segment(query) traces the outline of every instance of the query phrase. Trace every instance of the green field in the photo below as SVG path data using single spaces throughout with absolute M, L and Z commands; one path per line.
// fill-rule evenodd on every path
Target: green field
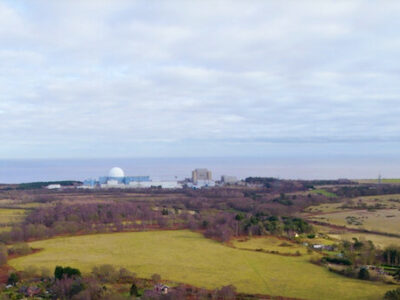
M 0 208 L 0 224 L 13 224 L 11 223 L 19 222 L 23 220 L 26 214 L 26 211 L 22 209 L 16 209 Z
M 282 239 L 272 236 L 267 237 L 258 237 L 244 240 L 242 239 L 237 239 L 232 242 L 233 246 L 239 249 L 252 250 L 256 250 L 258 249 L 266 251 L 276 251 L 282 254 L 296 254 L 297 250 L 301 255 L 307 254 L 307 248 L 301 245 Z
M 386 290 L 392 289 L 396 286 L 363 281 L 342 277 L 328 271 L 322 267 L 311 264 L 308 260 L 310 256 L 293 257 L 236 249 L 205 238 L 200 234 L 185 230 L 180 231 L 167 231 L 103 234 L 51 239 L 30 243 L 33 248 L 43 248 L 43 251 L 30 255 L 10 260 L 10 265 L 20 270 L 32 265 L 42 267 L 53 268 L 57 265 L 70 266 L 79 268 L 85 272 L 89 272 L 93 266 L 101 264 L 111 264 L 121 267 L 125 267 L 136 273 L 141 277 L 149 277 L 154 273 L 158 273 L 164 278 L 172 281 L 188 283 L 199 287 L 216 288 L 225 285 L 234 284 L 242 292 L 267 294 L 309 299 L 381 299 Z
M 371 240 L 374 244 L 376 246 L 382 249 L 386 248 L 385 247 L 393 245 L 400 246 L 400 238 L 384 236 L 382 235 L 370 234 L 364 233 L 346 232 L 348 233 L 332 234 L 327 234 L 331 237 L 340 240 L 345 240 L 349 241 L 353 239 L 351 238 L 356 238 L 360 240 L 367 240 L 365 241 Z
M 310 217 L 307 219 L 324 222 L 336 225 L 345 226 L 349 228 L 356 228 L 363 229 L 385 233 L 400 234 L 400 211 L 397 209 L 380 209 L 382 210 L 370 211 L 364 210 L 350 211 L 346 211 L 327 213 L 321 215 Z
M 323 195 L 330 198 L 337 198 L 337 195 L 331 192 L 329 192 L 323 189 L 316 189 L 309 192 L 311 193 Z
M 381 183 L 390 184 L 400 184 L 400 179 L 398 178 L 382 178 L 381 181 Z M 358 179 L 360 180 L 355 180 L 356 182 L 363 183 L 378 183 L 378 179 Z

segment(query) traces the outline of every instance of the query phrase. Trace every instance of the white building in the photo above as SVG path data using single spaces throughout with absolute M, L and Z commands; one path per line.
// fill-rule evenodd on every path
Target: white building
M 89 179 L 84 181 L 82 188 L 105 188 L 103 189 L 112 188 L 149 188 L 153 187 L 170 188 L 170 189 L 177 188 L 183 188 L 177 181 L 152 181 L 149 176 L 125 176 L 125 172 L 121 168 L 117 167 L 113 167 L 109 172 L 108 176 L 101 177 L 97 180 Z
M 192 171 L 192 181 L 194 184 L 198 184 L 196 183 L 201 180 L 212 181 L 212 173 L 208 169 L 202 168 L 198 168 Z
M 238 179 L 234 176 L 222 175 L 221 178 L 221 182 L 225 184 L 233 184 L 238 182 Z
M 50 190 L 57 189 L 61 189 L 61 184 L 51 184 L 45 187 Z

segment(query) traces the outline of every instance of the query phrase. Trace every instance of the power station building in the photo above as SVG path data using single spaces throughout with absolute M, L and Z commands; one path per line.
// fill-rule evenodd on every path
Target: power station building
M 198 168 L 192 171 L 192 181 L 195 185 L 196 184 L 200 181 L 211 181 L 212 179 L 212 173 L 208 169 L 202 168 Z
M 211 187 L 215 186 L 215 183 L 212 179 L 212 173 L 208 169 L 202 168 L 198 168 L 192 171 L 192 180 L 191 184 L 188 184 L 189 187 L 198 188 L 207 187 Z
M 171 188 L 181 188 L 182 186 L 176 181 L 152 181 L 149 176 L 126 176 L 123 170 L 118 167 L 113 167 L 109 172 L 108 176 L 99 177 L 97 180 L 91 179 L 84 180 L 82 188 L 148 188 L 152 187 Z

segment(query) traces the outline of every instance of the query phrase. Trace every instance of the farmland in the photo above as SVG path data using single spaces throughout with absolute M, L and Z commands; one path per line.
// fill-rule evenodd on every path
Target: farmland
M 5 226 L 9 224 L 10 224 L 22 221 L 26 213 L 26 211 L 22 209 L 16 209 L 0 208 L 0 225 Z
M 369 231 L 374 231 L 384 233 L 395 234 L 399 234 L 400 222 L 400 210 L 384 209 L 385 210 L 369 211 L 364 210 L 352 211 L 335 212 L 328 214 L 324 214 L 320 216 L 315 216 L 308 219 L 318 221 L 329 223 L 334 225 L 345 226 L 349 228 L 354 228 L 365 229 Z
M 309 220 L 322 222 L 346 227 L 356 229 L 360 229 L 392 234 L 400 234 L 399 230 L 400 226 L 400 195 L 395 194 L 393 195 L 385 195 L 361 197 L 357 197 L 352 199 L 348 199 L 338 203 L 328 203 L 309 207 L 304 210 L 304 214 Z
M 85 272 L 90 272 L 92 268 L 100 263 L 107 263 L 128 268 L 142 277 L 149 277 L 154 273 L 158 273 L 165 279 L 177 282 L 183 282 L 203 287 L 212 288 L 224 285 L 233 284 L 242 292 L 267 294 L 310 299 L 379 299 L 391 286 L 341 277 L 309 262 L 310 255 L 304 255 L 297 257 L 293 257 L 236 249 L 206 238 L 200 234 L 185 230 L 178 231 L 164 231 L 89 235 L 76 237 L 58 238 L 30 243 L 31 247 L 44 249 L 38 253 L 10 260 L 9 264 L 19 270 L 31 265 L 42 267 L 53 268 L 57 265 L 68 265 L 79 268 Z M 258 247 L 258 243 L 264 242 L 260 238 L 250 242 L 254 247 Z M 264 243 L 262 247 L 276 246 L 275 240 L 270 243 Z
M 300 245 L 284 239 L 279 238 L 272 236 L 266 237 L 252 238 L 240 239 L 236 239 L 232 242 L 233 246 L 239 249 L 265 251 L 274 252 L 285 255 L 285 254 L 294 255 L 297 253 L 303 254 L 307 254 L 306 248 Z
M 382 249 L 388 246 L 395 245 L 400 245 L 400 238 L 381 235 L 364 233 L 348 232 L 342 232 L 344 233 L 339 233 L 327 234 L 331 237 L 338 240 L 345 240 L 349 241 L 353 238 L 356 238 L 360 240 L 370 240 L 378 247 Z

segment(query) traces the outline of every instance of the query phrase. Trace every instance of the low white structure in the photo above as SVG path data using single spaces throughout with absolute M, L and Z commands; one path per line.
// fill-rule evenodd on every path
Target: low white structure
M 171 189 L 182 188 L 182 185 L 180 184 L 176 181 L 151 181 L 147 182 L 132 182 L 126 187 L 137 188 L 147 188 L 158 187 L 166 189 Z
M 129 188 L 144 188 L 159 187 L 168 189 L 181 188 L 183 186 L 176 181 L 152 181 L 149 176 L 126 176 L 124 171 L 118 167 L 113 167 L 109 172 L 109 176 L 101 177 L 97 180 L 93 179 L 89 179 L 85 180 L 83 185 L 79 188 L 86 188 L 90 189 L 97 188 L 101 188 L 105 189 L 110 188 L 118 188 L 122 189 Z
M 46 187 L 46 188 L 50 190 L 57 189 L 61 189 L 61 185 L 59 184 L 51 184 Z
M 196 189 L 210 187 L 215 187 L 215 182 L 211 180 L 197 180 L 197 182 L 195 183 L 191 183 L 191 182 L 187 184 L 188 187 Z
M 233 184 L 238 182 L 238 181 L 237 177 L 233 176 L 223 175 L 221 177 L 221 182 L 225 184 Z

